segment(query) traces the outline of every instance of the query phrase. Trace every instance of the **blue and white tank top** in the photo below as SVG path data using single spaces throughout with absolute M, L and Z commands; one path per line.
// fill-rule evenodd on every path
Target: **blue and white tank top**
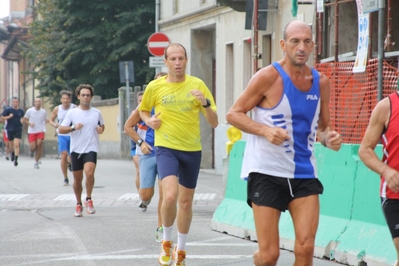
M 146 155 L 155 156 L 154 141 L 154 130 L 150 127 L 146 125 L 143 121 L 140 121 L 138 125 L 136 126 L 138 127 L 137 132 L 141 139 L 148 143 L 153 149 L 151 153 L 149 154 L 143 154 L 140 147 L 136 143 L 136 154 L 141 155 Z M 151 114 L 152 117 L 155 113 L 153 108 Z
M 57 116 L 58 124 L 60 125 L 63 120 L 64 119 L 67 112 L 72 109 L 75 108 L 76 105 L 72 103 L 71 103 L 69 108 L 64 110 L 62 104 L 58 106 L 58 111 Z M 64 134 L 60 134 L 57 129 L 58 136 L 70 136 L 70 133 Z
M 320 111 L 319 73 L 312 68 L 313 83 L 309 91 L 305 92 L 301 91 L 295 87 L 290 78 L 280 65 L 276 61 L 273 65 L 282 77 L 284 91 L 279 103 L 273 108 L 263 108 L 256 106 L 253 110 L 253 120 L 271 127 L 279 127 L 284 128 L 288 133 L 291 138 L 280 145 L 271 144 L 265 137 L 249 134 L 247 140 L 243 160 L 241 178 L 246 179 L 251 172 L 265 174 L 285 178 L 317 178 L 317 174 L 316 163 L 314 153 L 314 144 L 316 140 L 316 133 Z

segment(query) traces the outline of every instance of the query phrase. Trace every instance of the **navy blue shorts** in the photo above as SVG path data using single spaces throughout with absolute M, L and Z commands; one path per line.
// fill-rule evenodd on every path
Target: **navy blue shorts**
M 7 131 L 7 134 L 9 141 L 13 141 L 15 138 L 20 139 L 21 139 L 22 134 L 22 130 L 17 130 L 19 131 Z
M 297 198 L 323 193 L 323 186 L 317 178 L 301 179 L 277 177 L 259 173 L 250 173 L 248 178 L 247 193 L 247 203 L 251 208 L 253 203 L 259 206 L 266 206 L 274 208 L 284 212 L 288 207 L 289 203 L 293 200 Z
M 193 152 L 189 151 L 181 151 L 163 147 L 155 146 L 156 156 L 156 161 L 158 166 L 158 170 L 159 178 L 162 179 L 168 176 L 177 176 L 179 180 L 179 184 L 187 188 L 192 189 L 196 188 L 201 161 L 202 151 L 196 151 Z
M 78 171 L 83 170 L 84 166 L 84 164 L 88 162 L 93 162 L 95 165 L 97 161 L 97 153 L 92 151 L 93 152 L 78 154 L 80 153 L 72 152 L 71 155 L 71 159 L 72 171 Z

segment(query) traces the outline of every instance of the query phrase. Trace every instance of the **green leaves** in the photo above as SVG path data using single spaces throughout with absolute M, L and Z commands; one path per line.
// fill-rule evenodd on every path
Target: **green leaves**
M 36 87 L 40 90 L 40 94 L 51 98 L 54 105 L 58 104 L 59 99 L 58 92 L 64 89 L 72 91 L 81 83 L 90 83 L 95 89 L 95 93 L 104 99 L 118 97 L 117 89 L 125 84 L 119 83 L 119 61 L 129 60 L 135 63 L 135 83 L 130 86 L 142 85 L 148 83 L 154 75 L 154 69 L 148 67 L 148 59 L 150 55 L 146 47 L 147 39 L 155 30 L 155 3 L 147 0 L 100 0 L 92 2 L 77 0 L 42 0 L 35 8 L 36 17 L 30 29 L 31 38 L 29 42 L 29 47 L 24 51 L 33 69 L 31 73 L 38 81 Z

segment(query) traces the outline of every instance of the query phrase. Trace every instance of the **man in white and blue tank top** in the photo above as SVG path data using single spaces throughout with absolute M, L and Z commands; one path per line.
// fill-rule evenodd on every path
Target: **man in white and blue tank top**
M 292 217 L 296 233 L 295 248 L 295 265 L 312 265 L 314 249 L 314 241 L 318 225 L 319 209 L 319 196 L 323 191 L 323 187 L 317 176 L 314 147 L 317 137 L 324 146 L 336 151 L 340 149 L 342 141 L 341 136 L 330 128 L 329 106 L 330 92 L 330 85 L 328 77 L 305 65 L 314 46 L 311 29 L 305 22 L 294 21 L 287 24 L 284 30 L 284 38 L 279 42 L 285 55 L 283 59 L 258 71 L 252 78 L 244 91 L 239 97 L 227 114 L 227 121 L 232 125 L 249 134 L 243 160 L 241 177 L 248 180 L 247 197 L 248 203 L 253 209 L 259 249 L 254 254 L 254 262 L 255 266 L 276 265 L 279 255 L 279 236 L 278 225 L 281 212 L 288 209 Z M 252 118 L 246 115 L 252 109 Z
M 60 98 L 61 104 L 54 108 L 50 120 L 50 124 L 55 128 L 57 132 L 58 142 L 58 151 L 61 157 L 61 161 L 60 163 L 63 176 L 64 180 L 64 186 L 68 186 L 69 182 L 67 171 L 67 169 L 71 170 L 70 155 L 70 133 L 62 134 L 58 132 L 58 128 L 61 123 L 65 117 L 66 113 L 77 106 L 71 102 L 72 98 L 72 92 L 65 90 L 60 91 L 61 100 Z

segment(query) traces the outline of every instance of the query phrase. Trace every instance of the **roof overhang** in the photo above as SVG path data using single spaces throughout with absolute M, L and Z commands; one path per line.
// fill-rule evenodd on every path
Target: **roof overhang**
M 217 0 L 218 3 L 223 6 L 228 6 L 233 9 L 240 12 L 245 12 L 246 6 L 246 0 Z
M 8 61 L 20 61 L 22 58 L 21 54 L 22 50 L 22 46 L 28 47 L 27 46 L 29 45 L 27 43 L 21 40 L 16 37 L 13 37 L 9 42 L 2 55 L 0 56 L 4 59 Z

